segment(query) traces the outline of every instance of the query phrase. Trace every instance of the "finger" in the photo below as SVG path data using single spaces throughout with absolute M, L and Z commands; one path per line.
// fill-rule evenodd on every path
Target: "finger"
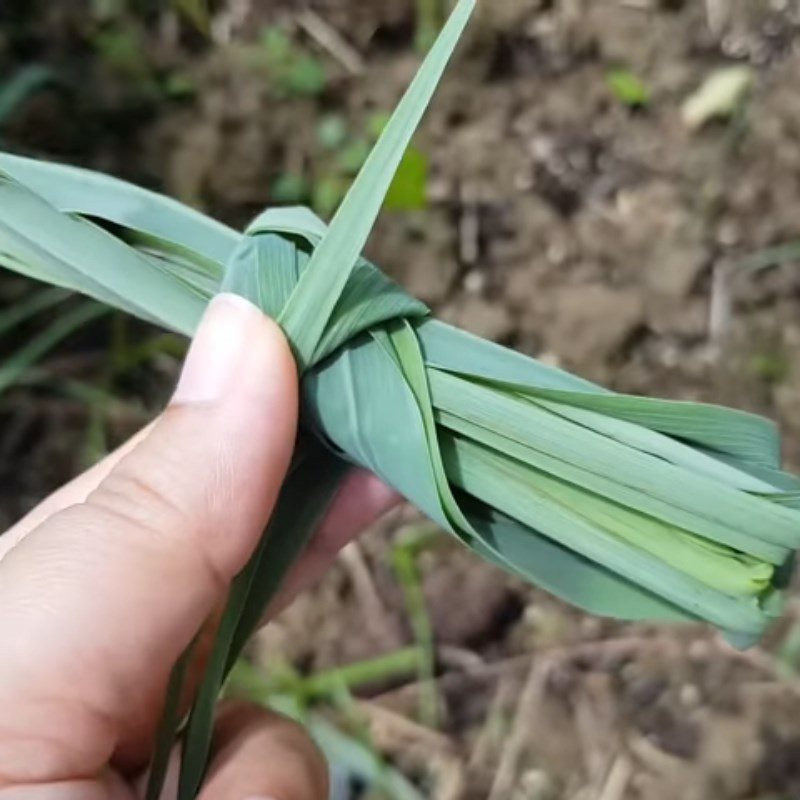
M 61 511 L 30 534 L 0 562 L 0 709 L 0 788 L 14 773 L 31 781 L 93 774 L 116 753 L 131 760 L 142 755 L 157 719 L 169 671 L 251 553 L 272 510 L 293 449 L 297 410 L 295 363 L 279 329 L 246 301 L 224 296 L 213 301 L 193 344 L 173 402 L 149 434 L 116 466 L 84 503 Z
M 0 788 L 0 800 L 136 800 L 136 796 L 128 786 L 114 773 L 108 771 L 96 778 L 79 778 L 75 780 L 61 782 L 56 785 L 51 783 L 35 785 L 17 786 L 7 789 Z
M 377 519 L 400 502 L 401 497 L 372 474 L 362 470 L 354 470 L 348 477 L 308 548 L 287 578 L 284 587 L 265 618 L 269 618 L 290 604 L 298 595 L 317 582 L 336 560 L 341 549 Z M 28 533 L 55 513 L 85 500 L 111 471 L 149 432 L 155 423 L 151 424 L 101 461 L 50 496 L 0 538 L 0 558 Z
M 214 738 L 214 751 L 207 779 L 198 800 L 321 800 L 328 799 L 328 769 L 325 759 L 302 726 L 273 712 L 247 704 L 235 702 L 224 705 L 219 716 Z
M 0 559 L 18 542 L 52 515 L 70 506 L 85 502 L 88 497 L 110 473 L 114 467 L 138 445 L 151 431 L 155 423 L 151 423 L 114 451 L 106 456 L 100 461 L 49 496 L 3 534 L 0 538 Z
M 377 477 L 363 470 L 353 470 L 346 478 L 326 516 L 305 552 L 289 573 L 277 596 L 262 617 L 263 625 L 282 611 L 301 593 L 318 581 L 335 562 L 342 548 L 384 513 L 399 503 L 401 499 L 397 493 L 387 487 Z M 214 624 L 207 624 L 193 646 L 193 660 L 187 676 L 186 706 L 203 678 L 203 668 L 214 647 L 216 630 L 222 610 L 222 603 L 216 612 Z

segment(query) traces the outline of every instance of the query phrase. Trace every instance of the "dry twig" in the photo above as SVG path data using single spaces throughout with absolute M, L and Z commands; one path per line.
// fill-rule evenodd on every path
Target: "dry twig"
M 359 52 L 345 40 L 343 36 L 314 11 L 310 9 L 306 9 L 297 16 L 297 23 L 302 29 L 333 57 L 352 75 L 359 75 L 363 73 L 365 68 L 364 60 Z
M 341 551 L 341 560 L 348 573 L 361 608 L 364 612 L 368 635 L 373 641 L 383 644 L 388 650 L 397 645 L 397 637 L 393 635 L 394 625 L 388 624 L 391 619 L 389 612 L 375 585 L 372 574 L 357 541 L 352 541 Z
M 619 755 L 614 762 L 608 775 L 602 790 L 598 797 L 598 800 L 622 800 L 625 794 L 633 773 L 633 767 L 629 759 L 624 755 Z
M 535 717 L 554 662 L 552 658 L 543 659 L 537 663 L 534 657 L 519 703 L 519 708 L 514 720 L 511 733 L 505 748 L 492 785 L 489 800 L 506 800 L 511 794 L 523 752 L 527 742 L 531 720 Z

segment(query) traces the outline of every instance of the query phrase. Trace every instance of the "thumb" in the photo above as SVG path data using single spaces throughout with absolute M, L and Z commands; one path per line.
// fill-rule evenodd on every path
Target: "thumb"
M 223 294 L 211 303 L 192 345 L 172 403 L 146 437 L 117 465 L 86 501 L 53 515 L 15 547 L 0 564 L 0 709 L 0 789 L 17 775 L 30 784 L 96 775 L 114 754 L 144 752 L 157 719 L 169 671 L 251 554 L 270 515 L 291 457 L 297 422 L 297 378 L 290 351 L 278 327 L 245 300 Z

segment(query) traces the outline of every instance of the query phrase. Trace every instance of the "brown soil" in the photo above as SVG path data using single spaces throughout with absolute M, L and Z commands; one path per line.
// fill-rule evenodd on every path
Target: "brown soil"
M 800 469 L 800 270 L 795 262 L 752 275 L 738 267 L 742 258 L 771 245 L 800 240 L 800 36 L 800 7 L 793 1 L 485 0 L 417 141 L 432 160 L 428 210 L 384 215 L 369 247 L 376 262 L 445 319 L 626 391 L 723 403 L 772 415 L 784 429 L 787 464 Z M 419 685 L 377 687 L 368 697 L 370 706 L 393 712 L 372 725 L 376 743 L 436 798 L 506 798 L 761 800 L 800 797 L 800 688 L 790 647 L 800 616 L 796 602 L 764 647 L 743 656 L 728 649 L 704 629 L 658 629 L 590 619 L 510 579 L 446 541 L 424 553 L 419 562 L 439 652 L 439 693 L 444 713 L 443 734 L 410 736 L 401 718 L 415 718 Z M 83 4 L 13 3 L 0 8 L 0 67 L 39 59 L 63 71 L 71 90 L 45 92 L 19 110 L 4 133 L 8 147 L 91 165 L 171 192 L 238 226 L 268 203 L 276 176 L 319 162 L 315 122 L 324 111 L 340 111 L 357 128 L 373 110 L 391 108 L 414 71 L 412 2 L 321 0 L 310 7 L 362 57 L 366 71 L 356 75 L 297 26 L 297 4 L 253 1 L 229 27 L 233 44 L 210 44 L 160 13 L 131 23 L 142 38 L 144 68 L 113 64 L 97 55 Z M 261 646 L 277 647 L 301 669 L 319 669 L 388 651 L 412 641 L 412 631 L 388 560 L 391 543 L 414 516 L 405 510 L 363 541 L 352 556 L 368 565 L 367 578 L 349 558 L 266 633 Z M 86 447 L 87 413 L 83 404 L 20 389 L 0 400 L 0 527 L 77 469 Z M 326 63 L 329 86 L 319 98 L 281 97 L 236 47 L 264 23 L 289 23 L 298 41 Z M 740 118 L 689 132 L 681 121 L 681 104 L 715 68 L 733 63 L 751 64 L 756 84 Z M 125 401 L 104 420 L 110 442 L 122 438 L 157 408 L 177 364 L 165 355 L 115 389 Z M 52 366 L 81 376 L 102 379 L 103 333 L 56 355 Z M 628 109 L 608 89 L 607 71 L 622 64 L 641 78 L 652 93 L 647 109 Z M 181 99 L 154 95 L 147 82 L 179 69 L 202 90 Z M 2 279 L 0 297 L 12 300 L 19 284 Z

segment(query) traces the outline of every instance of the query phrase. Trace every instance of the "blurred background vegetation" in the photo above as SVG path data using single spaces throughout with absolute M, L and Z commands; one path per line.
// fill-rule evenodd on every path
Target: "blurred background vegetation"
M 375 261 L 444 319 L 629 392 L 713 401 L 758 411 L 777 419 L 785 435 L 787 464 L 800 469 L 800 4 L 796 0 L 486 0 L 396 181 L 369 250 Z M 761 649 L 735 654 L 703 628 L 665 629 L 590 619 L 472 559 L 408 509 L 401 509 L 344 552 L 336 569 L 259 638 L 228 690 L 260 699 L 306 720 L 334 763 L 336 798 L 434 798 L 438 800 L 672 800 L 786 800 L 800 796 L 800 607 L 797 602 Z M 324 217 L 331 216 L 448 11 L 447 0 L 73 0 L 0 0 L 0 146 L 11 151 L 89 166 L 174 195 L 238 227 L 269 204 L 308 204 Z M 0 276 L 0 530 L 63 481 L 122 441 L 156 414 L 171 391 L 186 342 L 85 301 L 5 275 Z

